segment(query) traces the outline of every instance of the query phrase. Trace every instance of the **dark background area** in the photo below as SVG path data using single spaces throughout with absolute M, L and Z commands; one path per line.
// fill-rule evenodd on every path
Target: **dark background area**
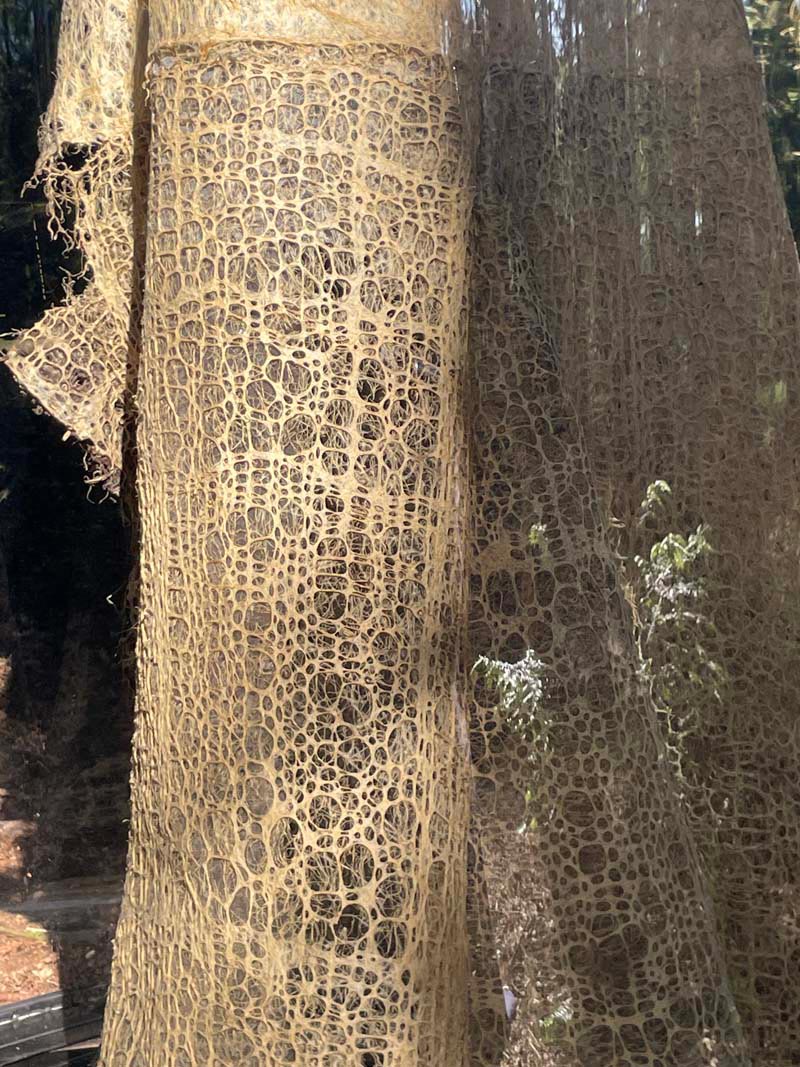
M 5 367 L 0 366 L 0 1005 L 61 988 L 74 1000 L 85 1000 L 105 984 L 125 855 L 128 769 L 132 716 L 131 690 L 121 654 L 129 537 L 119 505 L 98 486 L 87 486 L 82 448 L 75 442 L 62 442 L 63 430 L 22 393 Z M 8 334 L 34 323 L 45 308 L 63 301 L 68 273 L 80 272 L 80 258 L 49 235 L 46 207 L 40 190 L 21 191 L 36 167 L 38 118 L 47 105 L 54 75 L 60 4 L 57 0 L 0 0 L 0 329 L 8 345 Z

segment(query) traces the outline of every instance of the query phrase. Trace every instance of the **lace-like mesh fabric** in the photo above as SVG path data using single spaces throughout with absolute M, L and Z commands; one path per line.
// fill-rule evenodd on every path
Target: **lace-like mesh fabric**
M 65 305 L 49 310 L 35 326 L 18 336 L 5 360 L 16 377 L 74 436 L 86 442 L 92 481 L 102 481 L 111 489 L 117 491 L 122 460 L 122 422 L 126 382 L 133 359 L 133 264 L 131 168 L 132 147 L 105 142 L 88 152 L 86 160 L 74 169 L 55 157 L 40 163 L 47 196 L 55 211 L 54 222 L 60 230 L 65 217 L 73 208 L 74 228 L 68 236 L 85 252 L 86 268 L 92 279 L 79 295 L 71 295 Z
M 139 494 L 142 516 L 142 610 L 130 860 L 106 1025 L 104 1065 L 304 1063 L 309 1067 L 392 1066 L 456 1062 L 465 1027 L 464 841 L 468 777 L 463 673 L 465 485 L 452 455 L 463 454 L 460 426 L 467 205 L 461 124 L 442 59 L 395 48 L 236 44 L 162 51 L 153 62 L 149 90 L 153 108 L 147 272 L 139 400 Z
M 455 0 L 384 0 L 378 4 L 348 0 L 307 3 L 296 0 L 208 0 L 204 3 L 163 0 L 146 5 L 138 0 L 64 0 L 55 90 L 41 128 L 36 180 L 43 183 L 52 214 L 52 226 L 82 250 L 89 290 L 47 313 L 34 328 L 22 334 L 6 360 L 17 379 L 75 436 L 86 442 L 91 478 L 118 492 L 123 446 L 123 415 L 128 404 L 126 389 L 135 382 L 140 269 L 143 250 L 144 214 L 137 206 L 142 194 L 137 185 L 148 167 L 133 162 L 142 150 L 149 118 L 143 92 L 144 66 L 160 45 L 181 41 L 210 42 L 250 36 L 313 43 L 366 40 L 420 48 L 433 53 L 445 47 L 455 56 L 463 45 Z M 77 149 L 82 155 L 65 162 L 65 153 Z
M 474 653 L 514 663 L 532 648 L 545 666 L 541 706 L 529 731 L 515 731 L 491 711 L 496 699 L 490 686 L 477 686 L 472 740 L 477 779 L 474 815 L 495 911 L 503 979 L 521 999 L 503 1062 L 519 1065 L 536 1055 L 571 1064 L 710 1063 L 740 1050 L 738 1022 L 718 948 L 713 916 L 664 752 L 653 707 L 635 673 L 636 660 L 631 632 L 575 416 L 560 382 L 558 353 L 539 313 L 533 266 L 508 222 L 508 207 L 496 198 L 495 176 L 484 171 L 479 181 L 472 340 L 477 363 L 475 478 L 478 524 L 472 588 L 471 634 Z M 491 69 L 484 88 L 484 107 L 506 109 L 511 98 L 505 70 Z M 527 534 L 533 526 L 541 530 L 540 543 L 532 547 Z M 473 1062 L 499 1062 L 476 1049 Z M 486 154 L 493 159 L 496 148 L 487 134 Z
M 79 296 L 71 295 L 64 306 L 49 310 L 36 326 L 22 334 L 6 358 L 13 375 L 73 434 L 87 443 L 92 478 L 117 490 L 122 459 L 122 423 L 125 389 L 134 357 L 136 304 L 135 289 L 133 158 L 143 138 L 134 88 L 142 77 L 137 43 L 143 33 L 141 16 L 134 2 L 112 4 L 99 0 L 66 0 L 61 21 L 56 86 L 41 128 L 35 181 L 42 183 L 51 212 L 51 225 L 82 251 L 89 284 Z M 64 156 L 69 150 L 74 154 L 69 163 Z
M 88 449 L 89 480 L 101 482 L 111 491 L 118 492 L 121 462 L 122 419 L 127 347 L 127 325 L 91 287 L 63 306 L 48 310 L 39 322 L 16 339 L 6 361 L 20 384 L 30 391 L 50 414 L 57 418 L 74 436 L 84 441 Z
M 472 1067 L 534 1063 L 579 1066 L 782 1065 L 800 1048 L 796 693 L 797 689 L 797 262 L 773 172 L 758 82 L 738 0 L 492 0 L 481 5 L 481 60 L 459 71 L 459 88 L 481 95 L 465 133 L 445 52 L 460 47 L 449 3 L 151 3 L 148 45 L 138 6 L 67 0 L 56 93 L 45 123 L 40 168 L 55 209 L 73 207 L 92 286 L 22 337 L 9 363 L 34 396 L 92 447 L 100 479 L 115 484 L 125 383 L 137 379 L 143 586 L 138 658 L 140 687 L 130 864 L 104 1042 L 103 1067 L 298 1064 L 308 1067 L 462 1067 L 467 1028 Z M 709 566 L 715 658 L 727 674 L 723 697 L 698 706 L 677 779 L 660 718 L 641 682 L 619 564 L 609 546 L 610 515 L 625 522 L 624 553 L 643 547 L 633 520 L 646 486 L 658 477 L 673 485 L 669 530 L 710 523 L 716 552 Z M 466 666 L 478 655 L 526 665 L 542 686 L 535 717 L 507 720 L 487 679 L 465 696 Z M 149 55 L 152 132 L 145 317 L 139 357 L 137 266 L 142 238 L 132 164 L 143 130 L 142 64 Z M 480 123 L 480 167 L 469 176 L 467 141 Z M 58 159 L 74 143 L 91 149 L 74 171 Z M 516 1019 L 507 1021 L 502 985 L 518 997 Z M 473 261 L 467 346 L 466 259 Z M 469 649 L 463 658 L 469 577 Z M 474 186 L 472 249 L 466 233 Z
M 763 94 L 739 4 L 720 0 L 708 4 L 577 2 L 567 18 L 558 4 L 489 10 L 483 132 L 494 146 L 479 189 L 494 194 L 515 228 L 511 234 L 481 208 L 482 232 L 503 234 L 489 260 L 507 271 L 486 313 L 516 295 L 532 325 L 510 329 L 523 315 L 506 312 L 489 331 L 477 302 L 479 415 L 487 411 L 475 479 L 485 481 L 478 545 L 489 547 L 472 612 L 477 649 L 512 662 L 532 647 L 548 667 L 562 656 L 554 620 L 577 633 L 580 622 L 603 640 L 602 603 L 581 561 L 594 549 L 573 549 L 559 569 L 582 574 L 576 588 L 560 587 L 558 568 L 537 559 L 532 573 L 522 560 L 529 525 L 578 525 L 588 492 L 570 487 L 570 469 L 593 472 L 604 510 L 624 522 L 623 550 L 629 556 L 645 547 L 635 519 L 648 483 L 665 478 L 674 489 L 664 532 L 709 523 L 714 552 L 706 577 L 712 625 L 705 649 L 728 677 L 722 695 L 698 696 L 691 727 L 681 740 L 680 784 L 686 816 L 707 873 L 725 962 L 720 975 L 742 1018 L 747 1050 L 757 1064 L 785 1064 L 800 1044 L 800 1012 L 797 883 L 800 857 L 796 774 L 797 625 L 797 260 L 772 162 L 763 112 Z M 592 1047 L 571 1044 L 604 1000 L 598 988 L 636 986 L 638 948 L 625 942 L 625 929 L 635 933 L 636 893 L 627 893 L 622 925 L 612 926 L 613 907 L 570 958 L 573 935 L 556 918 L 563 901 L 587 872 L 598 884 L 582 896 L 588 912 L 624 882 L 619 859 L 636 839 L 628 832 L 605 844 L 592 791 L 575 786 L 578 747 L 558 785 L 558 747 L 547 726 L 529 754 L 490 714 L 474 732 L 482 794 L 518 829 L 525 788 L 532 788 L 537 829 L 490 844 L 491 830 L 483 831 L 483 859 L 502 956 L 501 977 L 524 994 L 505 1057 L 509 1065 L 533 1057 L 592 1063 L 714 1062 L 710 1045 L 702 1047 L 703 1015 L 715 1026 L 734 1020 L 725 1003 L 686 999 L 660 1021 L 627 1023 L 623 1009 Z M 544 354 L 559 393 L 540 385 L 526 398 L 523 385 L 542 369 L 524 372 L 512 349 Z M 582 694 L 571 721 L 585 748 L 599 744 L 608 767 L 607 730 L 588 727 L 590 703 Z M 563 644 L 566 692 L 579 688 L 580 649 Z M 671 912 L 669 942 L 677 947 L 693 906 L 684 901 Z M 586 833 L 594 839 L 585 855 L 599 861 L 588 873 L 568 852 Z M 540 518 L 539 507 L 552 495 L 556 520 Z M 522 860 L 524 837 L 531 837 L 540 850 Z M 593 993 L 582 1001 L 572 993 L 577 980 Z M 544 720 L 559 725 L 545 691 Z M 582 428 L 585 450 L 573 434 L 573 412 Z M 558 856 L 570 867 L 553 878 Z M 489 292 L 489 281 L 479 277 L 478 294 Z

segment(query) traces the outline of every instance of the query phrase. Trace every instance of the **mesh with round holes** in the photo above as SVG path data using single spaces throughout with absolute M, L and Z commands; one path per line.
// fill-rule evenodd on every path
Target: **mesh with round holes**
M 78 295 L 71 294 L 63 306 L 49 310 L 36 326 L 20 335 L 5 357 L 13 374 L 75 436 L 87 442 L 93 480 L 102 481 L 113 490 L 118 490 L 122 455 L 122 423 L 126 389 L 134 363 L 136 300 L 134 221 L 137 182 L 132 179 L 132 162 L 143 139 L 143 123 L 135 89 L 141 79 L 144 32 L 143 14 L 135 0 L 112 3 L 101 0 L 66 0 L 62 13 L 55 89 L 41 126 L 35 183 L 41 183 L 51 210 L 51 227 L 80 248 L 89 285 Z
M 41 171 L 54 205 L 73 206 L 92 287 L 34 327 L 10 358 L 14 372 L 74 433 L 92 442 L 105 480 L 119 468 L 122 390 L 137 381 L 144 570 L 131 860 L 104 1046 L 105 1066 L 300 1063 L 315 1067 L 461 1066 L 465 1028 L 465 881 L 472 956 L 470 1047 L 474 1064 L 662 1065 L 784 1063 L 798 1045 L 796 698 L 796 262 L 769 154 L 759 84 L 737 0 L 490 0 L 480 5 L 480 49 L 458 73 L 460 88 L 480 87 L 482 144 L 473 219 L 471 341 L 465 361 L 468 153 L 452 76 L 442 54 L 458 36 L 448 3 L 151 3 L 149 38 L 138 5 L 68 0 L 56 92 L 43 132 Z M 640 547 L 633 518 L 646 486 L 658 477 L 673 484 L 672 529 L 711 524 L 715 654 L 731 678 L 724 702 L 698 708 L 686 780 L 677 781 L 641 682 L 617 565 L 608 544 L 609 515 L 624 522 L 623 552 Z M 517 662 L 531 649 L 542 663 L 542 700 L 527 728 L 501 718 L 495 694 L 479 681 L 472 698 L 473 818 L 465 870 L 461 638 L 467 503 L 476 516 L 471 563 L 471 652 Z M 139 368 L 137 269 L 145 230 L 130 165 L 152 117 L 145 327 Z M 467 473 L 460 411 L 466 366 L 472 443 Z M 76 166 L 59 160 L 71 144 L 91 148 Z M 514 1023 L 505 1020 L 504 983 L 518 996 Z M 143 105 L 141 66 L 150 58 L 149 109 Z
M 783 1065 L 800 1043 L 800 952 L 797 691 L 798 268 L 763 117 L 763 91 L 738 0 L 702 3 L 577 0 L 572 5 L 498 3 L 487 8 L 482 98 L 485 165 L 479 183 L 476 325 L 478 441 L 478 557 L 472 627 L 477 650 L 512 662 L 532 647 L 545 662 L 547 679 L 535 743 L 527 748 L 486 709 L 473 728 L 483 809 L 510 822 L 494 846 L 483 831 L 482 869 L 502 950 L 498 977 L 522 993 L 503 1062 L 715 1063 L 715 1033 L 741 1016 L 746 1052 L 756 1064 Z M 648 545 L 636 516 L 647 486 L 658 478 L 673 486 L 663 530 L 689 531 L 705 521 L 714 550 L 705 579 L 712 616 L 704 638 L 706 652 L 728 678 L 720 696 L 702 689 L 681 737 L 678 788 L 711 894 L 723 960 L 693 981 L 681 941 L 704 905 L 688 903 L 661 913 L 675 958 L 668 964 L 647 921 L 649 897 L 674 876 L 674 851 L 659 868 L 656 827 L 615 836 L 602 764 L 619 784 L 607 728 L 590 725 L 614 697 L 596 668 L 581 671 L 583 633 L 599 667 L 611 652 L 602 615 L 609 594 L 592 544 L 591 481 L 606 515 L 623 524 L 618 546 L 627 558 Z M 616 800 L 628 828 L 654 803 L 625 788 Z M 627 714 L 620 752 L 627 767 L 643 736 Z M 625 864 L 647 879 L 647 893 L 626 888 Z M 655 880 L 634 856 L 642 848 L 655 860 Z M 533 551 L 524 541 L 531 524 L 543 530 Z M 563 550 L 565 528 L 583 539 Z M 536 825 L 517 835 L 524 816 Z
M 561 381 L 559 351 L 545 324 L 535 286 L 535 267 L 498 194 L 492 162 L 498 155 L 486 124 L 477 208 L 471 353 L 475 360 L 474 479 L 477 525 L 471 584 L 471 641 L 473 653 L 512 663 L 532 648 L 543 665 L 543 694 L 533 720 L 514 729 L 496 712 L 493 686 L 477 682 L 471 743 L 477 778 L 473 814 L 501 958 L 499 978 L 517 994 L 520 1004 L 500 1061 L 493 1029 L 481 1024 L 482 1047 L 473 1049 L 473 1064 L 548 1062 L 583 1065 L 718 1062 L 741 1052 L 741 1037 L 706 889 L 650 699 L 636 672 L 636 657 L 627 609 L 601 517 L 584 441 Z M 508 68 L 492 65 L 482 93 L 486 109 L 514 106 Z M 494 990 L 475 990 L 483 1014 L 490 1017 Z M 533 526 L 540 531 L 535 545 L 528 538 Z
M 42 184 L 51 210 L 51 227 L 82 250 L 88 289 L 48 312 L 36 326 L 22 333 L 4 358 L 14 375 L 69 432 L 86 443 L 91 478 L 118 492 L 122 461 L 125 413 L 132 415 L 136 385 L 140 294 L 146 220 L 141 185 L 148 167 L 143 159 L 150 116 L 144 90 L 144 68 L 160 45 L 190 40 L 205 48 L 213 42 L 245 37 L 310 43 L 383 42 L 456 55 L 463 46 L 457 0 L 383 0 L 379 3 L 332 0 L 313 4 L 292 0 L 208 0 L 200 3 L 170 0 L 146 4 L 139 0 L 64 0 L 55 90 L 41 127 L 35 182 Z
M 459 466 L 465 285 L 466 157 L 450 77 L 440 56 L 399 47 L 232 42 L 203 49 L 190 45 L 162 48 L 151 61 L 149 91 L 152 104 L 147 270 L 138 402 L 138 487 L 142 520 L 138 711 L 129 868 L 101 1060 L 107 1066 L 302 1063 L 312 1067 L 394 1067 L 455 1062 L 464 1042 L 466 995 L 464 842 L 468 773 L 463 683 L 465 488 Z

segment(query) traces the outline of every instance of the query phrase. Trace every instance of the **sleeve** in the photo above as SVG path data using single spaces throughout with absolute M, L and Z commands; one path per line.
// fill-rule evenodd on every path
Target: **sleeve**
M 83 255 L 85 287 L 78 293 L 71 291 L 63 305 L 48 310 L 37 324 L 15 337 L 4 358 L 13 375 L 47 412 L 64 424 L 68 435 L 81 439 L 87 447 L 92 481 L 102 482 L 112 491 L 118 489 L 127 381 L 135 374 L 139 261 L 137 234 L 144 209 L 138 177 L 145 148 L 142 75 L 147 23 L 139 0 L 64 0 L 54 93 L 40 129 L 38 165 L 31 184 L 42 186 L 49 206 L 51 232 L 61 232 Z

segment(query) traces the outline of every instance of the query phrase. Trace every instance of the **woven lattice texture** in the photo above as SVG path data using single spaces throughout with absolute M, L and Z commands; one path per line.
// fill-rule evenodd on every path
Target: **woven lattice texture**
M 73 230 L 69 235 L 85 253 L 86 267 L 91 279 L 80 295 L 70 295 L 65 305 L 49 310 L 36 325 L 19 336 L 5 358 L 13 374 L 70 433 L 86 443 L 92 480 L 103 481 L 110 489 L 117 489 L 122 462 L 122 435 L 126 385 L 135 360 L 131 352 L 135 336 L 133 285 L 134 256 L 132 232 L 133 218 L 130 175 L 132 149 L 109 143 L 90 149 L 86 160 L 75 168 L 51 157 L 41 164 L 48 198 L 55 211 L 54 222 L 60 227 L 66 214 L 72 212 Z
M 190 40 L 206 48 L 210 42 L 250 37 L 309 43 L 373 41 L 459 54 L 465 45 L 462 24 L 456 0 L 385 0 L 375 3 L 347 0 L 307 3 L 296 0 L 207 0 L 201 4 L 172 0 L 146 4 L 138 0 L 64 0 L 55 90 L 42 124 L 36 180 L 42 182 L 52 213 L 52 225 L 81 249 L 91 290 L 82 300 L 72 297 L 19 337 L 17 345 L 5 358 L 16 377 L 70 433 L 85 442 L 92 478 L 118 492 L 123 448 L 123 421 L 135 391 L 141 265 L 146 227 L 140 188 L 148 166 L 141 157 L 149 118 L 143 87 L 145 64 L 161 45 Z M 64 152 L 78 148 L 84 153 L 83 161 L 64 162 Z
M 461 129 L 444 64 L 434 57 L 381 47 L 320 48 L 258 43 L 166 50 L 154 59 L 149 89 L 153 109 L 147 273 L 139 397 L 139 494 L 142 516 L 142 610 L 130 860 L 105 1037 L 105 1065 L 298 1063 L 322 1067 L 456 1062 L 465 1027 L 464 847 L 467 751 L 462 685 L 464 486 L 452 453 L 460 451 L 466 198 Z
M 476 450 L 477 534 L 471 632 L 474 652 L 513 663 L 532 647 L 545 667 L 539 722 L 527 745 L 492 714 L 492 690 L 478 687 L 473 752 L 479 776 L 475 812 L 491 877 L 505 979 L 522 999 L 504 1062 L 515 1065 L 546 1051 L 543 1023 L 559 1006 L 567 1017 L 557 1041 L 558 1056 L 567 1063 L 711 1063 L 738 1050 L 738 1025 L 716 942 L 713 917 L 661 743 L 654 710 L 635 674 L 635 652 L 623 600 L 600 518 L 581 436 L 559 380 L 558 354 L 539 314 L 531 262 L 509 224 L 507 206 L 496 199 L 492 176 L 483 172 L 477 216 L 476 269 L 472 340 L 477 361 Z M 491 70 L 484 88 L 484 102 L 506 107 L 510 87 L 504 71 Z M 539 545 L 529 545 L 528 530 L 541 529 Z M 492 159 L 495 147 L 487 131 L 486 152 Z M 532 793 L 526 812 L 525 789 Z
M 66 426 L 69 432 L 88 444 L 91 479 L 102 481 L 111 489 L 118 489 L 121 460 L 121 441 L 126 341 L 120 322 L 98 294 L 90 290 L 61 307 L 49 310 L 36 325 L 15 341 L 6 361 L 19 382 L 32 393 L 47 411 Z
M 126 387 L 134 364 L 136 291 L 134 225 L 137 182 L 131 180 L 132 162 L 142 141 L 141 93 L 136 91 L 141 82 L 144 34 L 142 13 L 134 1 L 114 5 L 100 0 L 66 0 L 62 14 L 56 84 L 40 133 L 36 180 L 42 184 L 51 210 L 51 225 L 82 250 L 89 285 L 80 296 L 71 296 L 63 307 L 51 309 L 35 327 L 22 335 L 6 358 L 15 377 L 74 435 L 87 443 L 93 478 L 116 490 L 122 461 L 122 424 Z
M 797 733 L 797 262 L 774 173 L 740 0 L 494 0 L 481 4 L 476 49 L 459 71 L 460 107 L 446 51 L 460 55 L 461 35 L 447 0 L 371 3 L 151 3 L 148 44 L 139 7 L 69 0 L 40 163 L 56 213 L 72 206 L 92 286 L 25 335 L 10 358 L 14 374 L 92 450 L 100 478 L 115 484 L 127 387 L 136 386 L 143 576 L 138 660 L 140 689 L 130 867 L 104 1046 L 104 1067 L 297 1064 L 314 1067 L 522 1067 L 785 1065 L 800 1046 Z M 625 599 L 641 595 L 631 560 L 653 533 L 635 521 L 646 486 L 659 478 L 673 486 L 663 532 L 711 526 L 705 649 L 724 679 L 714 690 L 688 687 L 679 708 L 653 706 Z M 486 679 L 465 698 L 467 666 L 479 655 L 530 669 L 541 696 L 509 719 Z M 140 211 L 135 156 L 152 119 L 149 208 Z M 148 251 L 141 357 L 137 271 L 146 224 Z M 58 159 L 72 143 L 91 148 L 75 170 Z M 479 125 L 481 151 L 473 177 L 465 160 Z M 507 1020 L 503 985 L 517 996 L 516 1018 Z M 467 259 L 473 273 L 467 345 Z M 675 637 L 660 659 L 682 653 Z M 149 105 L 141 91 L 149 57 Z
M 722 694 L 696 689 L 675 757 L 686 812 L 712 893 L 729 982 L 754 1062 L 785 1064 L 800 1046 L 800 1009 L 797 883 L 800 866 L 797 773 L 797 484 L 797 261 L 773 168 L 763 114 L 763 93 L 738 2 L 703 4 L 576 3 L 566 19 L 557 4 L 500 13 L 487 21 L 490 73 L 484 88 L 484 135 L 494 138 L 489 184 L 518 229 L 499 242 L 509 275 L 507 286 L 554 340 L 550 364 L 571 404 L 547 409 L 542 424 L 558 441 L 543 471 L 558 483 L 556 515 L 566 515 L 580 498 L 567 484 L 571 416 L 557 429 L 566 410 L 577 414 L 605 510 L 625 524 L 621 547 L 628 557 L 647 546 L 635 519 L 647 484 L 665 478 L 674 489 L 662 533 L 709 523 L 714 550 L 705 579 L 712 618 L 704 636 L 707 655 L 724 673 Z M 486 497 L 490 520 L 520 543 L 493 550 L 478 614 L 479 649 L 512 661 L 530 646 L 540 654 L 556 641 L 530 626 L 543 596 L 555 611 L 559 581 L 520 566 L 522 534 L 537 517 L 546 479 L 532 474 L 529 488 L 516 470 L 537 468 L 515 456 Z M 528 867 L 529 884 L 510 900 L 507 865 L 521 850 L 505 845 L 496 862 L 483 850 L 497 923 L 512 981 L 514 952 L 527 957 L 549 930 L 559 952 L 564 945 L 549 904 L 536 911 L 548 874 Z M 514 359 L 505 357 L 481 385 L 498 415 L 493 452 L 538 451 L 530 417 L 543 407 L 541 390 L 525 401 Z M 671 1053 L 653 1030 L 640 1050 L 626 1045 L 620 1026 L 616 1051 L 597 1043 L 587 1062 L 693 1062 L 711 1052 Z M 567 1027 L 548 1013 L 568 1000 L 545 970 L 531 999 L 544 999 L 545 1060 Z M 490 731 L 502 760 L 487 782 L 511 789 L 525 754 Z M 517 775 L 520 786 L 549 781 L 557 748 L 542 758 L 537 744 L 534 769 Z M 592 618 L 575 590 L 563 608 Z M 611 970 L 629 967 L 631 953 L 617 940 L 620 953 Z M 577 658 L 573 649 L 563 662 L 574 687 Z M 494 615 L 509 613 L 505 627 L 485 616 L 494 596 Z M 493 61 L 492 48 L 516 60 L 505 68 Z M 602 953 L 589 968 L 590 983 L 602 974 Z M 682 905 L 674 913 L 677 933 L 688 919 Z M 542 1025 L 530 1027 L 529 1048 L 543 1035 Z M 528 268 L 533 291 L 519 295 Z M 537 351 L 537 336 L 516 346 Z M 585 577 L 578 584 L 581 596 L 592 587 Z M 508 1063 L 517 1061 L 513 1034 Z

